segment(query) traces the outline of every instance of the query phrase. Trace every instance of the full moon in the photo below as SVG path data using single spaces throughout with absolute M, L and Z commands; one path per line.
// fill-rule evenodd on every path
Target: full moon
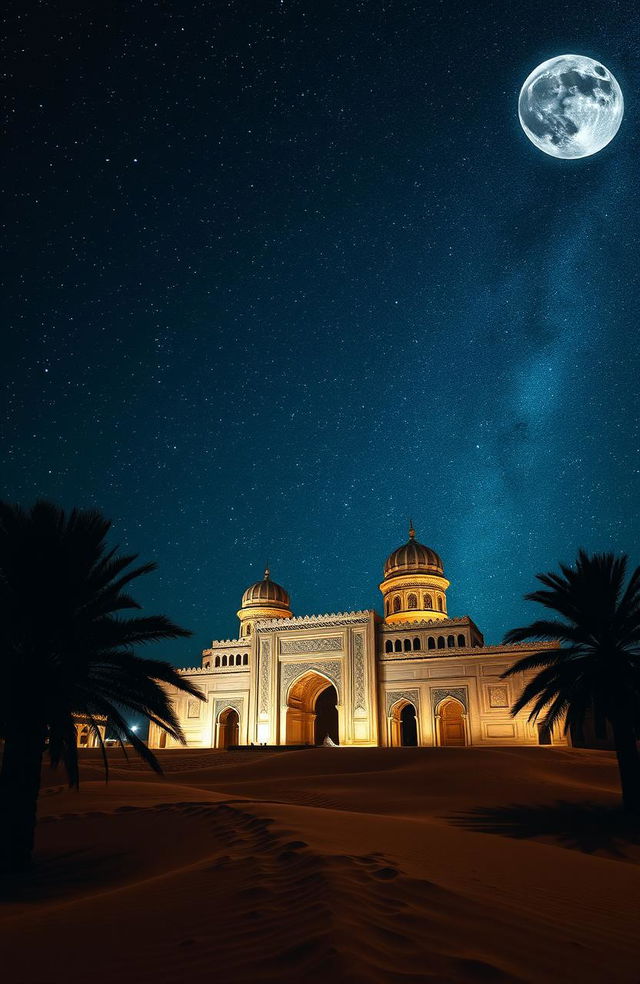
M 567 159 L 580 158 L 592 155 L 604 148 L 615 136 L 623 119 L 624 105 L 622 92 L 617 81 L 610 71 L 599 62 L 585 56 L 566 54 L 543 62 L 528 77 L 521 88 L 518 105 L 519 119 L 526 134 L 534 145 L 551 156 Z

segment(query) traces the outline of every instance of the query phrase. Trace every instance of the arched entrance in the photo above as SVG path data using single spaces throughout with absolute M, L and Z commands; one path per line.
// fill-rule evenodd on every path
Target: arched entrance
M 417 736 L 417 724 L 415 707 L 410 702 L 402 709 L 400 717 L 401 743 L 404 746 L 414 747 L 418 745 Z
M 538 741 L 540 745 L 552 745 L 552 733 L 551 729 L 546 721 L 545 721 L 537 725 L 538 735 Z
M 235 746 L 239 744 L 239 716 L 237 711 L 233 708 L 227 708 L 220 713 L 218 720 L 218 735 L 217 748 L 224 748 L 231 746 Z
M 462 746 L 466 745 L 465 724 L 465 710 L 463 704 L 455 698 L 449 696 L 439 705 L 437 716 L 439 728 L 439 743 L 443 746 Z
M 405 699 L 392 706 L 390 723 L 391 727 L 391 745 L 395 747 L 403 746 L 414 747 L 418 745 L 418 732 L 416 708 L 414 704 Z
M 299 678 L 292 686 L 287 696 L 286 729 L 286 744 L 321 744 L 328 734 L 335 744 L 339 744 L 339 733 L 336 689 L 329 679 L 316 672 L 312 671 Z

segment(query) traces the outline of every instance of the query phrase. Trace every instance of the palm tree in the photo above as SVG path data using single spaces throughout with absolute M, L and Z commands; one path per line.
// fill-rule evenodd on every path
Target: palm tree
M 513 716 L 531 704 L 529 720 L 536 721 L 541 714 L 549 729 L 564 719 L 564 729 L 582 731 L 586 716 L 592 714 L 597 736 L 604 736 L 608 722 L 613 734 L 621 783 L 624 811 L 640 813 L 640 758 L 637 742 L 640 731 L 640 568 L 635 569 L 625 586 L 628 557 L 609 554 L 588 554 L 580 549 L 575 567 L 560 566 L 561 573 L 538 574 L 537 578 L 546 588 L 524 596 L 527 600 L 538 602 L 559 616 L 551 619 L 542 619 L 507 633 L 504 640 L 507 644 L 530 640 L 559 640 L 562 648 L 546 649 L 523 658 L 504 673 L 504 677 L 531 670 L 540 671 L 524 688 L 511 710 Z
M 118 555 L 118 548 L 107 549 L 105 539 L 111 524 L 99 512 L 74 510 L 67 514 L 52 503 L 38 502 L 29 511 L 0 502 L 0 739 L 4 740 L 0 786 L 0 873 L 27 869 L 32 853 L 42 759 L 47 744 L 52 765 L 63 763 L 71 786 L 79 783 L 74 715 L 82 715 L 98 739 L 108 778 L 108 763 L 98 724 L 106 718 L 122 744 L 126 739 L 154 770 L 162 772 L 154 755 L 127 725 L 126 712 L 141 714 L 184 744 L 184 737 L 170 699 L 162 682 L 204 700 L 204 695 L 166 662 L 137 657 L 132 650 L 136 645 L 191 635 L 162 615 L 123 617 L 121 612 L 141 607 L 125 590 L 134 579 L 155 569 L 154 563 L 131 567 L 137 555 Z

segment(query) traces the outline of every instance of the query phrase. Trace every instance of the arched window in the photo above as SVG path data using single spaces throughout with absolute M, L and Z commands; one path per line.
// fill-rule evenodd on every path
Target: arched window
M 442 635 L 437 638 L 437 648 L 440 649 L 444 649 L 445 647 L 445 639 Z
M 249 623 L 246 628 L 246 635 L 250 635 L 252 630 L 252 627 L 250 623 Z
M 418 605 L 417 601 L 417 597 L 414 593 L 408 595 L 408 609 L 417 609 Z
M 455 638 L 452 634 L 447 637 L 447 646 L 450 648 L 455 647 Z
M 394 612 L 399 612 L 401 608 L 401 600 L 399 596 L 395 596 L 394 600 L 393 601 L 393 606 Z
M 405 639 L 404 642 L 404 650 L 407 651 L 411 651 L 411 640 L 409 639 Z
M 418 651 L 421 649 L 421 645 L 420 640 L 417 636 L 413 640 L 413 649 L 414 651 Z
M 438 597 L 438 609 L 441 613 L 442 612 L 444 611 L 443 606 L 443 601 L 442 597 Z
M 220 666 L 220 658 L 221 657 L 217 656 L 215 658 L 215 666 L 216 668 Z
M 400 639 L 396 639 L 395 642 L 395 651 L 397 652 L 401 652 L 402 650 L 402 644 Z
M 465 638 L 463 634 L 459 634 L 457 638 L 457 643 L 459 647 L 465 647 Z
M 223 655 L 222 660 L 222 666 L 226 666 L 227 664 L 227 655 Z
M 424 597 L 424 608 L 429 610 L 433 610 L 433 600 L 431 595 L 427 594 Z
M 393 652 L 393 643 L 391 639 L 388 639 L 385 644 L 385 653 L 389 653 Z
M 387 599 L 385 605 L 385 609 L 386 615 L 390 615 L 391 607 L 389 599 Z
M 248 665 L 248 653 L 245 653 L 243 657 L 243 665 Z
M 434 637 L 430 636 L 429 638 L 428 636 L 428 649 L 435 649 L 436 647 L 436 642 Z

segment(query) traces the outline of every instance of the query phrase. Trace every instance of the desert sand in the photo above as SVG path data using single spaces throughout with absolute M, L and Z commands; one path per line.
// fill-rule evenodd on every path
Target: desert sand
M 549 748 L 475 749 L 378 749 L 320 748 L 301 751 L 166 751 L 159 754 L 166 775 L 157 778 L 138 760 L 123 761 L 121 750 L 110 750 L 111 780 L 104 785 L 99 752 L 83 751 L 81 791 L 68 790 L 61 773 L 45 770 L 34 872 L 28 884 L 7 886 L 0 909 L 2 980 L 8 984 L 56 984 L 60 982 L 312 982 L 634 982 L 640 981 L 640 835 L 619 815 L 616 761 L 610 752 Z

